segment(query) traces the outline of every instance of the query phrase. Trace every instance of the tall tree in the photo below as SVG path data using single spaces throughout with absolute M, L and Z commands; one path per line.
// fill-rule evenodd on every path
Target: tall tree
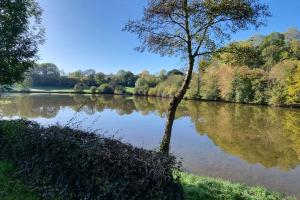
M 43 43 L 44 30 L 41 25 L 41 17 L 42 11 L 38 4 L 35 0 L 0 0 L 0 84 L 12 84 L 23 79 L 23 73 L 32 67 L 37 57 L 38 47 L 39 44 Z
M 180 89 L 173 98 L 170 103 L 167 115 L 167 120 L 163 139 L 160 148 L 163 153 L 168 153 L 173 123 L 177 107 L 183 98 L 189 86 L 191 80 L 195 62 L 199 57 L 219 51 L 225 40 L 230 39 L 230 34 L 238 31 L 247 29 L 252 25 L 257 28 L 264 25 L 267 16 L 271 16 L 267 5 L 263 4 L 258 0 L 148 0 L 148 5 L 145 9 L 143 19 L 135 21 L 129 21 L 124 28 L 125 31 L 136 33 L 141 41 L 141 45 L 136 49 L 142 51 L 146 49 L 151 52 L 158 53 L 162 55 L 176 55 L 186 59 L 187 65 L 187 69 L 184 80 Z
M 59 78 L 60 76 L 60 71 L 58 67 L 55 64 L 51 63 L 44 63 L 40 64 L 35 64 L 33 69 L 31 71 L 32 74 L 40 75 L 44 77 L 52 77 Z
M 104 83 L 105 81 L 105 74 L 101 72 L 97 73 L 96 72 L 95 79 L 97 84 L 100 85 Z
M 118 84 L 122 85 L 123 86 L 133 87 L 135 83 L 136 79 L 135 75 L 132 72 L 123 70 L 119 70 L 116 75 L 116 76 L 118 80 Z

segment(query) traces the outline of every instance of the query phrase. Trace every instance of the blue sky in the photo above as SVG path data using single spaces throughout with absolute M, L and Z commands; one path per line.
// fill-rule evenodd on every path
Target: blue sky
M 79 69 L 83 70 L 92 68 L 107 73 L 114 73 L 121 69 L 129 70 L 138 73 L 145 69 L 153 73 L 157 72 L 163 69 L 181 68 L 183 64 L 178 58 L 159 57 L 159 55 L 147 53 L 140 53 L 133 50 L 139 44 L 136 35 L 120 31 L 128 19 L 139 19 L 142 15 L 143 8 L 146 4 L 146 0 L 38 0 L 44 11 L 43 16 L 43 23 L 46 30 L 46 43 L 39 49 L 40 62 L 50 62 L 55 63 L 58 67 L 66 72 L 74 71 Z M 281 32 L 285 32 L 290 27 L 294 27 L 300 29 L 300 0 L 262 0 L 269 5 L 273 16 L 268 21 L 268 26 L 262 28 L 258 31 L 254 30 L 250 30 L 245 32 L 240 32 L 233 36 L 233 39 L 238 40 L 246 39 L 255 34 L 267 34 L 274 31 Z

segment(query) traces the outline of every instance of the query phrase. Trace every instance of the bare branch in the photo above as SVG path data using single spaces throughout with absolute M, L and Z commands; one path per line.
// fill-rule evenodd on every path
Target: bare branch
M 183 25 L 179 22 L 175 21 L 172 16 L 173 15 L 169 15 L 169 17 L 172 23 L 176 24 L 177 25 L 185 31 L 186 31 L 186 28 L 183 26 L 185 25 Z
M 235 54 L 239 52 L 231 50 L 230 50 L 222 48 L 223 49 L 219 49 L 215 51 L 207 51 L 200 53 L 196 54 L 195 57 L 200 56 L 209 55 L 209 54 L 224 53 L 230 53 Z

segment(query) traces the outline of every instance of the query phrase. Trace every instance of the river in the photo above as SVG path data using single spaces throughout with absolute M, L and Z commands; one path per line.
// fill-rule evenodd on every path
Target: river
M 184 100 L 179 107 L 173 129 L 173 133 L 171 141 L 171 151 L 182 163 L 182 169 L 199 175 L 217 177 L 250 185 L 262 185 L 274 191 L 284 192 L 290 195 L 294 195 L 300 199 L 300 109 L 279 108 L 249 105 L 205 102 Z M 77 95 L 29 94 L 10 94 L 0 97 L 0 116 L 4 119 L 11 119 L 24 118 L 36 121 L 46 126 L 54 124 L 66 125 L 76 128 L 95 132 L 120 139 L 135 146 L 150 149 L 158 149 L 165 123 L 165 112 L 168 106 L 168 99 L 140 97 Z

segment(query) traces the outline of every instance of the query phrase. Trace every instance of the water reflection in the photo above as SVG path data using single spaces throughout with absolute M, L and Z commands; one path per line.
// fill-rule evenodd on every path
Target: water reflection
M 195 126 L 198 133 L 202 135 L 205 134 L 217 145 L 225 151 L 242 159 L 250 163 L 259 163 L 268 168 L 277 167 L 284 171 L 295 168 L 300 162 L 300 111 L 291 109 L 251 106 L 234 104 L 211 103 L 192 101 L 184 101 L 179 108 L 176 117 L 179 118 L 186 116 L 190 118 Z M 18 116 L 31 119 L 40 117 L 49 119 L 55 117 L 62 107 L 68 107 L 77 112 L 81 111 L 88 115 L 92 115 L 97 112 L 101 112 L 106 109 L 114 109 L 120 116 L 129 115 L 136 111 L 140 112 L 143 116 L 153 113 L 163 118 L 168 105 L 168 101 L 158 98 L 138 97 L 106 96 L 63 95 L 18 95 L 16 96 L 5 96 L 0 99 L 0 111 L 1 115 L 8 117 Z
M 178 109 L 175 124 L 171 147 L 172 151 L 183 157 L 184 161 L 183 166 L 187 169 L 196 173 L 226 178 L 253 184 L 263 184 L 273 189 L 300 196 L 300 109 L 277 108 L 234 104 L 201 102 L 195 101 L 183 101 Z M 105 121 L 102 125 L 106 126 L 113 123 L 112 127 L 116 126 L 120 129 L 129 129 L 123 137 L 134 142 L 142 138 L 145 142 L 140 145 L 148 149 L 159 145 L 159 140 L 163 131 L 165 113 L 168 107 L 168 100 L 158 98 L 111 96 L 58 95 L 47 95 L 37 94 L 35 95 L 7 95 L 0 98 L 0 115 L 10 118 L 17 117 L 32 119 L 44 118 L 49 120 L 59 116 L 64 118 L 66 114 L 79 112 L 87 118 L 100 113 L 115 121 Z M 144 122 L 142 116 L 146 117 Z

